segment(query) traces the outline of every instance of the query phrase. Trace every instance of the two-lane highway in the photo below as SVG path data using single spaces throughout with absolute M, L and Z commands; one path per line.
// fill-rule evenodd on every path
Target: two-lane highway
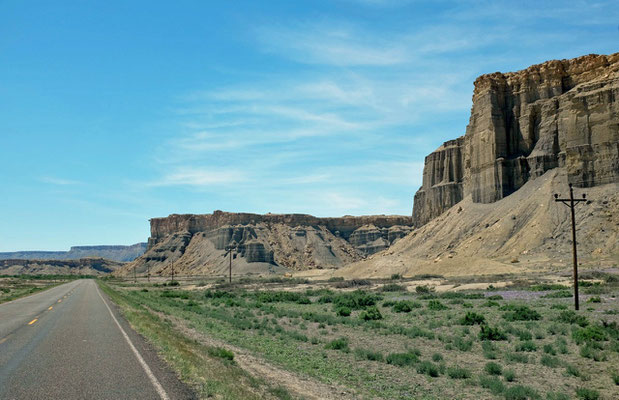
M 174 376 L 158 358 L 150 346 L 129 327 L 92 280 L 79 280 L 58 286 L 31 296 L 0 305 L 0 399 L 177 399 L 194 398 L 193 393 Z

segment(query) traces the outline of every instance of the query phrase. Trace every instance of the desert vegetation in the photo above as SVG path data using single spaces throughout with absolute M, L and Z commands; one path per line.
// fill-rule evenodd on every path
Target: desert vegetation
M 76 276 L 72 275 L 0 275 L 0 303 L 11 301 L 16 299 L 57 285 L 72 279 L 76 279 Z
M 237 368 L 246 381 L 265 379 L 267 397 L 292 398 L 303 397 L 303 390 L 288 387 L 275 376 L 261 377 L 253 371 L 243 375 L 246 365 L 234 356 L 247 354 L 272 366 L 275 371 L 283 371 L 324 385 L 336 387 L 342 397 L 399 399 L 404 398 L 490 398 L 523 399 L 612 398 L 619 388 L 619 321 L 616 298 L 619 288 L 616 275 L 605 273 L 583 281 L 583 310 L 572 311 L 572 299 L 556 294 L 571 289 L 563 285 L 518 283 L 498 291 L 491 286 L 487 290 L 435 291 L 431 284 L 408 285 L 407 280 L 397 276 L 383 282 L 333 280 L 319 284 L 302 281 L 273 281 L 245 279 L 242 283 L 184 282 L 178 285 L 108 280 L 101 285 L 121 307 L 132 324 L 136 315 L 149 315 L 156 320 L 158 335 L 165 331 L 191 338 L 192 343 L 207 346 L 201 351 L 207 359 L 226 363 L 226 368 Z M 228 390 L 213 388 L 209 378 L 185 372 L 184 378 L 198 388 L 204 396 L 227 397 Z M 171 351 L 166 343 L 159 342 L 159 347 Z M 188 370 L 185 359 L 178 368 Z M 172 365 L 178 364 L 172 356 L 167 356 Z

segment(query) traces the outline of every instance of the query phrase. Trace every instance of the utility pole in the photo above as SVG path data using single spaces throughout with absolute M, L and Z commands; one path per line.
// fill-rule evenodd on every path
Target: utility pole
M 174 281 L 174 264 L 172 264 L 171 269 L 171 283 L 175 282 Z
M 232 254 L 233 250 L 237 248 L 237 244 L 234 240 L 232 243 L 225 248 L 228 252 L 229 253 L 224 255 L 225 258 L 225 255 L 229 255 L 229 283 L 232 283 Z
M 134 283 L 137 283 L 136 270 L 136 266 L 133 267 Z
M 555 202 L 561 202 L 570 207 L 571 213 L 572 230 L 573 258 L 573 269 L 575 310 L 579 310 L 578 276 L 577 246 L 576 237 L 575 214 L 575 206 L 580 202 L 586 202 L 586 194 L 582 193 L 582 199 L 574 199 L 572 183 L 569 184 L 570 198 L 568 199 L 563 199 L 559 198 L 559 194 L 554 194 Z

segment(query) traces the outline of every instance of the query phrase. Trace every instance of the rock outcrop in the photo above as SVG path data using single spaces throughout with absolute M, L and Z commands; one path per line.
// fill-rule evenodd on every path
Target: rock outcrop
M 173 214 L 168 217 L 151 219 L 151 235 L 146 253 L 118 273 L 127 273 L 135 266 L 140 273 L 147 271 L 156 274 L 171 274 L 173 268 L 176 273 L 191 274 L 220 274 L 227 271 L 229 260 L 225 257 L 229 248 L 233 248 L 235 273 L 261 273 L 290 270 L 338 268 L 387 248 L 411 231 L 411 218 L 406 216 L 346 216 L 338 218 L 320 218 L 303 214 L 267 214 L 231 213 L 216 211 L 211 214 L 195 215 L 191 214 L 183 215 Z
M 552 168 L 565 167 L 568 181 L 578 187 L 590 187 L 619 181 L 619 52 L 612 55 L 589 55 L 570 60 L 550 61 L 513 73 L 495 73 L 482 76 L 476 79 L 470 120 L 464 136 L 446 143 L 426 158 L 422 186 L 414 197 L 413 226 L 422 226 L 471 194 L 473 203 L 490 203 L 498 201 L 516 191 L 528 181 L 537 178 Z

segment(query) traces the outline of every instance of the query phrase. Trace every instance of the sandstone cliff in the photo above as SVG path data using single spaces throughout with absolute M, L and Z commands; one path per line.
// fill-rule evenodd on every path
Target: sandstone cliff
M 119 271 L 118 274 L 131 273 L 134 266 L 139 274 L 149 271 L 153 274 L 169 275 L 173 271 L 182 274 L 223 274 L 227 271 L 229 260 L 225 257 L 228 246 L 234 247 L 234 273 L 261 273 L 311 269 L 338 268 L 387 248 L 411 231 L 411 218 L 404 216 L 346 216 L 339 218 L 320 218 L 303 214 L 267 214 L 231 213 L 216 211 L 211 214 L 196 215 L 190 214 L 182 215 L 174 214 L 164 218 L 151 218 L 151 235 L 146 253 Z
M 414 198 L 413 225 L 417 227 L 424 225 L 469 195 L 474 203 L 490 203 L 498 201 L 516 191 L 528 181 L 536 178 L 553 168 L 564 167 L 568 181 L 578 187 L 590 187 L 619 181 L 619 53 L 611 55 L 589 55 L 570 60 L 550 61 L 513 73 L 495 73 L 482 76 L 476 79 L 470 120 L 464 136 L 446 143 L 426 158 L 422 186 Z
M 119 245 L 106 245 L 84 246 L 72 246 L 69 251 L 28 251 L 6 252 L 0 252 L 0 260 L 10 259 L 33 260 L 76 260 L 89 257 L 102 258 L 109 260 L 120 262 L 124 262 L 131 261 L 143 254 L 146 249 L 146 243 L 138 243 L 129 246 Z

